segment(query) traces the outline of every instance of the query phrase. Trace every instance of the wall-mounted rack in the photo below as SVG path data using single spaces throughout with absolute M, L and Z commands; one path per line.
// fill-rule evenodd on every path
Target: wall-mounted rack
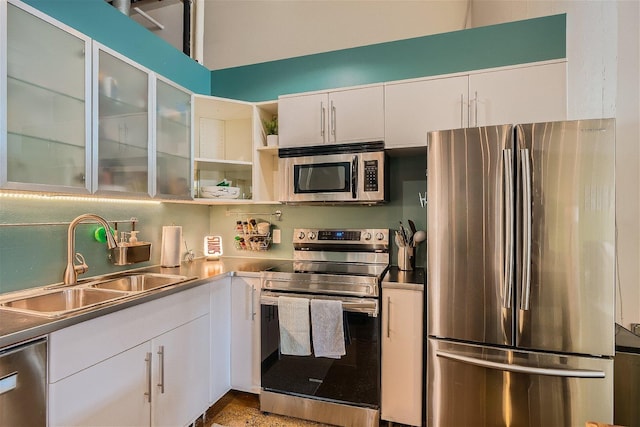
M 0 223 L 0 227 L 15 227 L 38 226 L 68 226 L 72 223 L 70 222 L 36 222 L 26 223 L 28 222 L 20 223 Z M 135 230 L 135 225 L 138 221 L 138 219 L 134 217 L 126 220 L 111 220 L 106 222 L 113 224 L 116 229 L 119 223 L 127 223 L 131 224 L 132 229 Z M 82 224 L 98 224 L 98 222 L 94 221 L 87 221 Z
M 226 216 L 230 216 L 232 214 L 239 216 L 275 216 L 278 221 L 281 221 L 282 213 L 282 211 L 278 210 L 272 213 L 266 212 L 249 212 L 233 211 L 227 210 L 226 212 Z

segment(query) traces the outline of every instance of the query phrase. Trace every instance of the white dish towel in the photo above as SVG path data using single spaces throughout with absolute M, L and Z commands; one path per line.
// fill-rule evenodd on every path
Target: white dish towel
M 313 299 L 311 302 L 311 313 L 312 335 L 314 353 L 316 357 L 325 357 L 338 359 L 342 356 L 346 354 L 343 325 L 343 315 L 342 302 L 335 300 L 325 300 Z
M 304 356 L 311 355 L 310 338 L 309 309 L 309 299 L 283 296 L 278 296 L 278 314 L 280 334 L 280 350 L 281 354 L 289 355 Z

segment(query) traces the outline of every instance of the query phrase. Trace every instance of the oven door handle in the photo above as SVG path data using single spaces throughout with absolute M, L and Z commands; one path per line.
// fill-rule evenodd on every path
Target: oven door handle
M 343 311 L 361 313 L 365 313 L 372 317 L 377 317 L 379 312 L 378 299 L 354 299 L 326 296 L 317 296 L 298 294 L 293 294 L 287 293 L 283 296 L 312 299 L 327 300 L 338 300 L 342 302 Z M 278 294 L 270 293 L 265 293 L 264 290 L 259 300 L 261 305 L 274 306 L 278 306 Z

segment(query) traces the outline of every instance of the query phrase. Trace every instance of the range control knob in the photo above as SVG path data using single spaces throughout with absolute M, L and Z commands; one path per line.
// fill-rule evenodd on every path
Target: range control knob
M 310 240 L 314 240 L 316 237 L 316 233 L 314 232 L 309 232 L 308 237 Z
M 297 236 L 298 239 L 301 240 L 305 238 L 305 233 L 302 231 L 300 231 Z
M 363 239 L 367 241 L 371 240 L 372 236 L 373 235 L 369 232 L 365 232 L 363 236 L 365 238 Z
M 384 238 L 384 234 L 382 233 L 377 233 L 376 235 L 376 239 L 379 241 L 383 240 Z

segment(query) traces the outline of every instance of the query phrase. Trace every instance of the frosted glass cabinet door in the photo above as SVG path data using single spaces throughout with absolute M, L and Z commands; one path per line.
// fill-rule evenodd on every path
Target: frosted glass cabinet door
M 90 140 L 89 122 L 90 118 L 90 70 L 89 39 L 77 32 L 43 15 L 27 6 L 23 9 L 13 4 L 5 2 L 0 7 L 6 18 L 6 65 L 7 69 L 6 118 L 6 138 L 0 158 L 7 163 L 3 165 L 2 185 L 11 188 L 89 192 L 90 186 L 86 179 L 90 175 L 90 158 L 86 149 Z
M 97 137 L 98 141 L 97 156 L 97 191 L 102 193 L 109 192 L 121 192 L 137 194 L 149 194 L 150 189 L 149 178 L 149 145 L 150 125 L 149 106 L 150 102 L 149 75 L 147 71 L 127 61 L 117 53 L 108 51 L 104 48 L 94 47 L 94 74 L 97 69 L 97 91 L 94 85 L 94 93 L 98 98 L 93 100 L 97 107 Z
M 192 156 L 191 143 L 192 139 L 191 124 L 191 94 L 158 78 L 156 82 L 156 189 L 157 195 L 175 198 L 191 198 L 192 168 Z

